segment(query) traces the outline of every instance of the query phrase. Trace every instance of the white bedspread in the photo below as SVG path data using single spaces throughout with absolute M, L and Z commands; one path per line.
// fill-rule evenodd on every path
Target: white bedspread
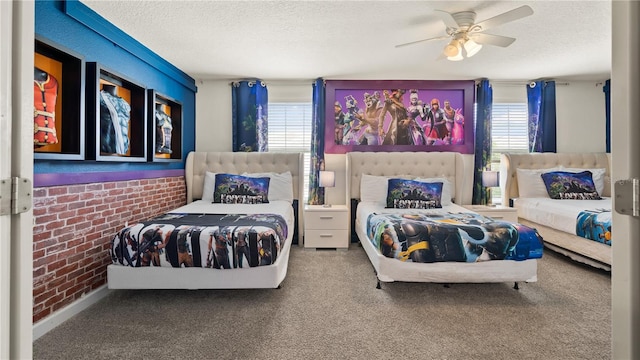
M 292 230 L 295 223 L 295 218 L 292 204 L 286 201 L 271 201 L 265 204 L 227 204 L 213 203 L 207 200 L 198 200 L 173 210 L 169 213 L 195 213 L 224 214 L 277 214 L 282 216 L 288 225 Z M 293 234 L 293 230 L 288 233 Z
M 612 205 L 611 198 L 604 198 L 601 200 L 560 200 L 548 198 L 519 198 L 514 201 L 514 206 L 518 211 L 518 216 L 527 220 L 575 235 L 576 233 L 576 220 L 578 215 L 581 211 L 605 209 L 610 211 Z

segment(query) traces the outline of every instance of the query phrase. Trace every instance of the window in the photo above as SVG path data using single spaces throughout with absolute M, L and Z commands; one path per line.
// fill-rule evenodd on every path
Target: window
M 528 153 L 528 111 L 526 103 L 492 103 L 492 120 L 491 135 L 492 141 L 491 170 L 498 171 L 500 166 L 500 155 L 503 153 Z M 501 194 L 499 187 L 492 190 L 492 202 L 496 203 L 500 202 Z
M 312 103 L 308 102 L 282 102 L 274 103 L 270 102 L 268 105 L 268 146 L 269 152 L 304 152 L 304 181 L 303 198 L 301 201 L 306 202 L 308 197 L 308 181 L 310 169 L 310 150 L 312 127 Z

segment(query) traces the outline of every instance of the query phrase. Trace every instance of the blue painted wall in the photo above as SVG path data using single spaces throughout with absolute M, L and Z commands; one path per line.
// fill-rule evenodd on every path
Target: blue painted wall
M 37 174 L 52 173 L 121 172 L 159 171 L 174 169 L 184 169 L 184 161 L 187 154 L 195 149 L 195 107 L 196 91 L 195 80 L 151 51 L 77 0 L 67 1 L 49 1 L 35 1 L 35 34 L 84 56 L 85 62 L 97 62 L 100 66 L 113 71 L 147 88 L 174 99 L 182 104 L 183 116 L 182 161 L 160 163 L 142 162 L 138 163 L 116 162 L 103 162 L 87 160 L 34 160 L 34 172 L 37 179 Z

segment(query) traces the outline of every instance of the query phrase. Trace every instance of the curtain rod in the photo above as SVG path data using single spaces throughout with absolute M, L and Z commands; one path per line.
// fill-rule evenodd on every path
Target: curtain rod
M 489 80 L 490 84 L 493 85 L 514 86 L 524 86 L 529 84 L 534 81 L 493 81 Z M 568 82 L 559 82 L 555 81 L 556 86 L 568 86 L 571 84 Z M 554 81 L 552 80 L 545 80 L 548 81 Z

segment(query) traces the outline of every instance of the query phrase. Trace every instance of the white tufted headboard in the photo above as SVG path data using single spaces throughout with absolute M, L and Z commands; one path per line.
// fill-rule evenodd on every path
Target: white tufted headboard
M 607 153 L 527 153 L 525 154 L 502 154 L 500 168 L 500 185 L 502 192 L 502 204 L 507 205 L 510 199 L 519 197 L 519 193 L 517 181 L 517 169 L 542 169 L 560 166 L 571 168 L 605 168 L 605 188 L 603 196 L 607 197 L 611 197 L 610 161 L 611 154 Z
M 458 204 L 470 204 L 472 196 L 473 172 L 473 160 L 465 161 L 463 154 L 452 152 L 348 152 L 346 158 L 347 190 L 347 204 L 351 203 L 350 199 L 360 199 L 360 188 L 361 174 L 365 174 L 381 176 L 398 175 L 407 175 L 426 178 L 441 177 L 447 178 L 452 184 L 452 194 L 454 194 L 454 202 Z

